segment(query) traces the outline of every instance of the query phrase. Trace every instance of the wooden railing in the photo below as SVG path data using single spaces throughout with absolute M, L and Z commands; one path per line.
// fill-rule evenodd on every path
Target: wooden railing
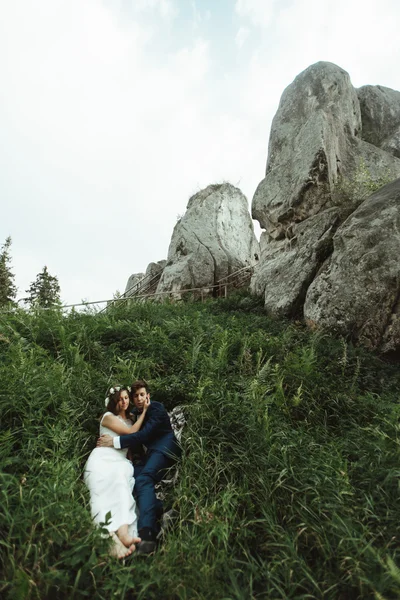
M 164 296 L 172 298 L 186 294 L 192 294 L 203 301 L 206 297 L 213 296 L 227 296 L 229 292 L 238 289 L 249 287 L 251 278 L 253 274 L 255 265 L 248 265 L 220 279 L 216 283 L 201 287 L 171 291 L 156 292 L 157 286 L 163 272 L 163 270 L 151 278 L 144 277 L 133 286 L 118 300 L 127 299 L 149 300 L 155 297 L 160 298 Z
M 249 287 L 252 275 L 253 275 L 255 265 L 248 265 L 220 279 L 217 283 L 219 296 L 227 296 L 228 292 L 236 289 L 240 289 L 245 287 Z
M 161 292 L 156 292 L 157 286 L 162 274 L 163 270 L 153 276 L 145 276 L 119 297 L 105 300 L 88 301 L 60 306 L 60 310 L 82 307 L 97 306 L 102 304 L 106 305 L 99 313 L 104 311 L 113 304 L 134 299 L 145 301 L 154 299 L 154 297 L 160 298 L 164 296 L 168 297 L 190 293 L 202 300 L 211 295 L 218 296 L 227 296 L 230 291 L 248 286 L 254 270 L 254 264 L 243 268 L 221 279 L 215 284 L 198 288 Z M 15 311 L 15 307 L 9 308 L 0 308 L 0 313 L 6 313 Z M 52 310 L 54 307 L 41 307 L 41 310 Z M 129 292 L 133 292 L 131 296 Z
M 139 295 L 148 294 L 155 294 L 156 290 L 162 274 L 164 269 L 161 269 L 157 274 L 153 275 L 146 275 L 125 292 L 121 297 L 127 297 L 131 298 Z

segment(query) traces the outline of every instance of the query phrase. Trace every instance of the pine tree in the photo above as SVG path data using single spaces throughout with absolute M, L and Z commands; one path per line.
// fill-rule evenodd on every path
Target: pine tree
M 14 275 L 11 271 L 10 265 L 11 259 L 10 255 L 11 237 L 7 237 L 6 240 L 1 249 L 0 256 L 0 306 L 5 306 L 10 303 L 14 303 L 17 289 L 14 283 Z
M 25 299 L 32 306 L 38 306 L 46 308 L 56 305 L 60 303 L 60 288 L 58 278 L 49 274 L 46 265 L 43 269 L 37 276 L 35 281 L 30 286 L 30 287 L 26 292 L 30 295 Z

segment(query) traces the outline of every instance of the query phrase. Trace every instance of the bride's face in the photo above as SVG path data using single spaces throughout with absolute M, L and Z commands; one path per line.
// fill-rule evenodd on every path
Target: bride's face
M 117 413 L 118 414 L 123 411 L 127 410 L 129 406 L 129 396 L 127 391 L 123 390 L 120 394 L 120 398 L 118 402 L 116 407 Z

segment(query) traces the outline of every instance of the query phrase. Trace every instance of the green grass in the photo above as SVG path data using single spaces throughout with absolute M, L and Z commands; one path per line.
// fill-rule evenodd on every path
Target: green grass
M 101 314 L 52 311 L 16 312 L 0 315 L 0 533 L 0 596 L 7 599 L 98 598 L 247 600 L 277 598 L 388 599 L 400 597 L 399 408 L 400 368 L 339 339 L 307 331 L 302 325 L 274 320 L 265 315 L 257 299 L 241 294 L 223 300 L 181 304 L 137 304 L 115 307 Z M 168 409 L 183 404 L 187 419 L 178 482 L 165 501 L 179 512 L 178 522 L 154 557 L 134 557 L 123 564 L 108 557 L 106 542 L 91 524 L 88 493 L 82 479 L 83 465 L 94 446 L 106 388 L 113 381 L 129 382 L 139 376 L 150 380 L 153 398 L 164 402 Z

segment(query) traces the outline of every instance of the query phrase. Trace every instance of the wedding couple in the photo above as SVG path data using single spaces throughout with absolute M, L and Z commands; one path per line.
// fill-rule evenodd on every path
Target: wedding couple
M 112 554 L 121 559 L 131 554 L 137 546 L 137 553 L 148 554 L 155 550 L 160 518 L 162 514 L 162 502 L 156 497 L 155 484 L 159 482 L 180 455 L 180 448 L 173 432 L 168 414 L 163 404 L 151 400 L 148 385 L 145 380 L 137 380 L 130 387 L 114 387 L 110 389 L 106 399 L 106 410 L 100 422 L 100 437 L 85 466 L 84 479 L 90 491 L 91 514 L 97 524 L 106 523 L 106 527 L 113 539 Z M 135 407 L 132 415 L 130 412 L 130 399 Z M 112 516 L 107 520 L 108 512 Z M 134 465 L 129 458 L 134 458 Z

